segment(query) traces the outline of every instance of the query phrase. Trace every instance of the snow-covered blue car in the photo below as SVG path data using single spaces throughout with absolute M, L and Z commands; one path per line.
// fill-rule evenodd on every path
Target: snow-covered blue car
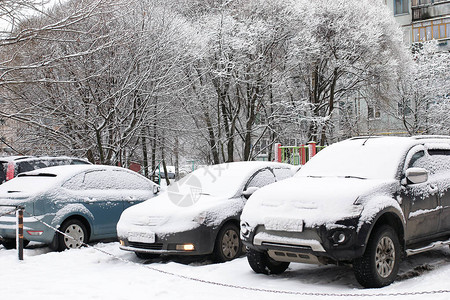
M 3 215 L 11 210 L 11 206 L 25 206 L 24 221 L 24 238 L 25 244 L 31 241 L 47 244 L 56 250 L 61 250 L 80 247 L 84 243 L 100 240 L 116 239 L 116 225 L 123 210 L 133 205 L 153 197 L 159 190 L 159 186 L 135 172 L 118 167 L 99 165 L 72 165 L 45 168 L 24 173 L 0 186 L 0 240 L 4 247 L 11 248 L 15 247 L 16 231 L 16 218 L 14 214 Z M 47 225 L 58 229 L 73 238 L 58 234 Z

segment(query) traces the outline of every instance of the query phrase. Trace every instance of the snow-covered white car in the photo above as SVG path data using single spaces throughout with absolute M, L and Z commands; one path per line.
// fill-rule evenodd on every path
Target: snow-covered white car
M 332 263 L 347 263 L 352 265 L 357 281 L 365 287 L 382 287 L 393 282 L 397 274 L 401 257 L 433 249 L 437 246 L 450 244 L 450 137 L 426 136 L 411 137 L 358 137 L 331 145 L 317 154 L 292 178 L 258 190 L 248 200 L 241 216 L 241 238 L 249 250 L 247 255 L 250 266 L 256 273 L 283 273 L 291 262 L 323 264 Z
M 5 248 L 13 248 L 16 244 L 16 219 L 15 214 L 5 214 L 11 210 L 11 206 L 21 206 L 25 207 L 24 220 L 24 242 L 34 241 L 46 244 L 57 250 L 76 248 L 90 241 L 116 239 L 116 226 L 120 216 L 125 208 L 153 197 L 159 190 L 159 186 L 135 172 L 121 167 L 94 165 L 73 165 L 48 167 L 20 174 L 15 178 L 0 185 L 0 241 Z M 58 234 L 47 225 L 58 229 L 74 239 Z
M 242 243 L 239 237 L 239 225 L 240 215 L 247 199 L 254 191 L 266 185 L 291 177 L 293 173 L 290 165 L 270 162 L 236 162 L 210 166 L 198 169 L 168 187 L 167 191 L 154 198 L 132 207 L 124 211 L 117 225 L 117 230 L 121 249 L 135 252 L 138 257 L 147 258 L 163 254 L 188 255 L 205 255 L 213 253 L 217 261 L 226 261 L 234 259 L 241 254 Z

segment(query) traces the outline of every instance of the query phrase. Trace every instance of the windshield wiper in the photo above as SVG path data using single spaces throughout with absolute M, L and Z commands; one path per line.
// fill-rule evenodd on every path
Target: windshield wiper
M 343 177 L 346 178 L 351 178 L 365 180 L 368 178 L 365 178 L 357 176 L 346 175 L 346 176 Z

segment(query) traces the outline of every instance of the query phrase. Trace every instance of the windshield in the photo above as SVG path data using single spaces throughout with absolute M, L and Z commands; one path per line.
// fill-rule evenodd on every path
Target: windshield
M 304 176 L 321 177 L 351 177 L 367 179 L 394 179 L 397 173 L 400 164 L 403 160 L 406 152 L 406 147 L 390 143 L 385 140 L 376 139 L 370 140 L 359 139 L 359 140 L 346 141 L 332 145 L 321 151 L 304 166 L 298 172 L 295 176 L 298 177 Z
M 179 193 L 191 193 L 194 191 L 199 194 L 202 194 L 225 197 L 233 197 L 237 192 L 246 182 L 251 172 L 237 168 L 229 164 L 223 164 L 221 165 L 214 165 L 198 169 L 168 187 L 168 191 Z

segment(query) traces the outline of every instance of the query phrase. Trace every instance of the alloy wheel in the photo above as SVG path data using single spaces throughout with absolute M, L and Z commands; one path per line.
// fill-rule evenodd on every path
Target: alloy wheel
M 393 241 L 389 237 L 385 236 L 378 242 L 376 249 L 376 253 L 375 257 L 376 267 L 378 273 L 381 277 L 386 278 L 391 274 L 394 269 L 395 263 L 395 247 Z
M 237 254 L 239 250 L 240 245 L 239 241 L 239 237 L 237 232 L 231 229 L 228 229 L 224 234 L 222 240 L 222 251 L 225 257 L 230 258 L 234 258 Z

